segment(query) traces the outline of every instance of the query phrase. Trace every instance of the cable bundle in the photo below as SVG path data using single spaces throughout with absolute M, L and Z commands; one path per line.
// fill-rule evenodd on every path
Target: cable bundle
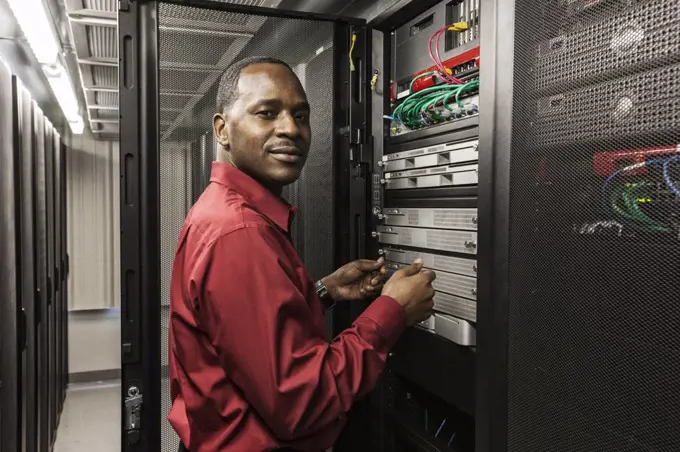
M 439 87 L 433 87 L 424 89 L 407 97 L 400 105 L 396 107 L 393 113 L 394 120 L 410 128 L 418 128 L 436 123 L 454 117 L 457 113 L 449 104 L 455 101 L 459 108 L 464 108 L 459 96 L 464 92 L 478 88 L 479 84 L 479 80 L 474 80 L 462 85 L 446 85 Z
M 608 188 L 614 179 L 620 174 L 647 166 L 658 165 L 662 167 L 664 182 L 675 195 L 680 198 L 680 190 L 673 182 L 670 175 L 670 164 L 676 161 L 680 161 L 680 154 L 669 158 L 653 159 L 623 168 L 610 175 L 606 180 L 603 186 L 603 198 L 606 203 L 605 207 L 614 214 L 627 222 L 634 229 L 647 232 L 660 232 L 669 233 L 674 231 L 671 227 L 651 217 L 640 208 L 640 202 L 648 200 L 648 193 L 656 187 L 649 182 L 631 183 L 622 184 L 609 192 Z
M 465 83 L 463 81 L 453 76 L 450 69 L 445 67 L 441 60 L 439 49 L 439 44 L 441 36 L 447 31 L 461 32 L 467 30 L 468 28 L 467 22 L 461 22 L 445 27 L 438 30 L 431 35 L 428 42 L 428 50 L 430 58 L 431 58 L 438 70 L 431 73 L 439 78 L 439 79 L 448 84 L 456 84 L 461 85 Z M 432 44 L 435 40 L 435 52 L 432 51 Z
M 392 116 L 385 117 L 412 129 L 424 127 L 459 116 L 460 110 L 456 111 L 450 105 L 454 100 L 460 109 L 464 107 L 460 99 L 461 94 L 479 87 L 479 80 L 474 80 L 466 82 L 453 76 L 451 69 L 445 67 L 441 60 L 439 49 L 440 38 L 447 31 L 461 32 L 467 30 L 468 26 L 466 22 L 461 22 L 439 29 L 430 36 L 428 44 L 428 52 L 437 69 L 417 75 L 410 83 L 408 96 L 394 111 Z M 434 76 L 438 78 L 445 84 L 423 89 L 415 93 L 413 91 L 414 83 L 422 78 Z M 435 47 L 434 52 L 432 46 L 434 41 Z

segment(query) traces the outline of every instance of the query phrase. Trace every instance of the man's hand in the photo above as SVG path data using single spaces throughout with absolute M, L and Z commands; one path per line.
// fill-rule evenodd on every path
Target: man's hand
M 330 295 L 334 301 L 364 299 L 380 293 L 383 279 L 386 272 L 384 265 L 384 258 L 375 261 L 371 260 L 358 260 L 345 265 L 330 275 L 321 280 L 328 290 Z
M 417 259 L 411 266 L 403 268 L 395 273 L 385 285 L 382 294 L 391 297 L 397 301 L 404 309 L 407 321 L 407 325 L 412 325 L 425 320 L 432 315 L 434 306 L 433 297 L 435 296 L 435 292 L 431 284 L 436 279 L 436 274 L 430 270 L 422 270 L 423 262 L 421 259 Z

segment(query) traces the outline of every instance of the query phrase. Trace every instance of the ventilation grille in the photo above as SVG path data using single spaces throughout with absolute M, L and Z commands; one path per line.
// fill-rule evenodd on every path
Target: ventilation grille
M 680 190 L 680 160 L 675 147 L 680 141 L 680 66 L 676 65 L 680 42 L 677 1 L 645 1 L 587 0 L 544 2 L 539 8 L 533 0 L 516 0 L 510 189 L 510 237 L 508 331 L 508 452 L 555 451 L 573 452 L 680 451 L 680 386 L 676 384 L 680 370 L 680 242 Z M 562 54 L 537 54 L 537 48 L 562 39 Z M 618 48 L 629 49 L 625 55 L 615 54 L 609 46 L 618 33 Z M 565 83 L 573 85 L 556 93 L 544 89 Z M 645 29 L 643 38 L 634 31 L 635 23 Z
M 532 129 L 536 145 L 563 144 L 606 138 L 630 136 L 655 132 L 675 134 L 680 128 L 680 65 L 673 65 L 637 75 L 585 87 L 554 96 L 539 98 L 536 102 L 536 118 L 535 125 Z
M 595 81 L 614 75 L 624 76 L 642 67 L 650 68 L 656 65 L 680 60 L 680 2 L 664 0 L 635 1 L 636 7 L 627 6 L 624 2 L 608 2 L 615 4 L 610 7 L 614 15 L 604 20 L 596 21 L 589 26 L 577 28 L 577 31 L 564 33 L 539 44 L 535 64 L 536 89 L 543 89 L 562 84 Z

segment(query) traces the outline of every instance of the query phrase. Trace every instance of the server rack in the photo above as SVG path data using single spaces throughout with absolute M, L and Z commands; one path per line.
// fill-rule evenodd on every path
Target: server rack
M 24 387 L 21 392 L 22 396 L 22 435 L 23 441 L 21 450 L 26 452 L 37 450 L 38 438 L 37 408 L 38 404 L 37 392 L 38 384 L 37 362 L 38 352 L 37 330 L 38 306 L 36 300 L 38 278 L 36 272 L 36 243 L 35 239 L 36 219 L 34 214 L 35 196 L 34 181 L 35 169 L 33 113 L 33 105 L 28 90 L 22 89 L 19 106 L 21 113 L 21 219 L 22 243 L 21 254 L 23 283 L 22 290 L 23 319 L 25 344 L 22 366 L 22 370 Z
M 474 450 L 476 362 L 478 243 L 477 185 L 483 182 L 478 166 L 482 150 L 479 145 L 479 90 L 474 90 L 460 102 L 465 108 L 454 105 L 452 113 L 438 121 L 405 128 L 406 121 L 395 118 L 400 105 L 422 89 L 434 92 L 444 86 L 426 74 L 434 64 L 428 56 L 427 46 L 434 44 L 433 33 L 446 25 L 465 20 L 471 25 L 466 32 L 444 32 L 441 37 L 440 58 L 465 82 L 479 78 L 479 2 L 413 2 L 401 1 L 387 9 L 368 25 L 373 29 L 372 64 L 368 70 L 375 83 L 367 88 L 373 110 L 371 114 L 374 146 L 369 175 L 369 255 L 383 255 L 391 272 L 420 257 L 439 274 L 435 283 L 435 315 L 424 323 L 405 332 L 391 353 L 383 381 L 373 395 L 373 413 L 380 421 L 372 433 L 374 450 Z
M 21 443 L 21 373 L 23 341 L 21 336 L 22 330 L 20 322 L 22 284 L 20 258 L 21 243 L 20 226 L 20 197 L 16 187 L 20 182 L 21 161 L 20 150 L 18 99 L 21 93 L 17 91 L 16 80 L 6 66 L 0 62 L 0 125 L 0 153 L 2 157 L 0 191 L 0 219 L 0 272 L 1 277 L 0 288 L 1 299 L 0 332 L 2 336 L 0 344 L 0 359 L 2 364 L 0 370 L 0 442 L 3 450 L 18 450 Z
M 67 362 L 61 362 L 64 330 L 55 321 L 65 318 L 65 303 L 56 303 L 50 308 L 44 301 L 43 295 L 48 293 L 47 274 L 49 269 L 47 261 L 48 249 L 47 245 L 48 201 L 46 155 L 55 152 L 56 146 L 65 149 L 58 136 L 18 79 L 4 64 L 0 64 L 0 103 L 3 113 L 0 117 L 3 182 L 0 192 L 3 201 L 1 239 L 3 261 L 0 273 L 2 281 L 2 314 L 0 318 L 2 339 L 0 357 L 2 364 L 0 392 L 0 443 L 3 450 L 48 452 L 55 436 L 65 390 L 63 378 L 67 371 Z M 65 230 L 61 198 L 56 196 L 50 204 L 60 217 L 51 222 L 60 231 L 51 244 L 60 252 L 65 252 L 65 246 L 59 237 Z M 52 176 L 56 184 L 63 185 L 65 168 L 58 159 Z
M 679 370 L 677 283 L 678 261 L 677 224 L 679 195 L 677 188 L 678 118 L 677 114 L 678 4 L 674 2 L 641 1 L 635 2 L 607 1 L 534 2 L 518 1 L 487 1 L 481 46 L 487 49 L 481 83 L 492 93 L 482 100 L 480 145 L 487 150 L 480 168 L 494 177 L 480 192 L 480 243 L 482 255 L 479 295 L 492 302 L 480 305 L 480 324 L 477 439 L 484 451 L 569 450 L 676 450 L 680 444 L 677 428 L 679 393 L 676 386 L 663 383 Z

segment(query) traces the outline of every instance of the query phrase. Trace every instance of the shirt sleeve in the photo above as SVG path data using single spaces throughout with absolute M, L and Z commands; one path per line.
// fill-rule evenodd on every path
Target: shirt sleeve
M 200 321 L 215 348 L 228 376 L 243 392 L 245 397 L 277 437 L 285 442 L 307 437 L 341 420 L 356 400 L 374 387 L 386 361 L 386 355 L 405 327 L 405 316 L 402 307 L 390 297 L 378 297 L 350 327 L 337 336 L 330 344 L 316 332 L 310 303 L 319 301 L 306 300 L 295 282 L 298 277 L 282 246 L 279 232 L 268 226 L 254 226 L 240 229 L 218 239 L 209 249 L 202 284 L 202 296 L 198 306 Z

